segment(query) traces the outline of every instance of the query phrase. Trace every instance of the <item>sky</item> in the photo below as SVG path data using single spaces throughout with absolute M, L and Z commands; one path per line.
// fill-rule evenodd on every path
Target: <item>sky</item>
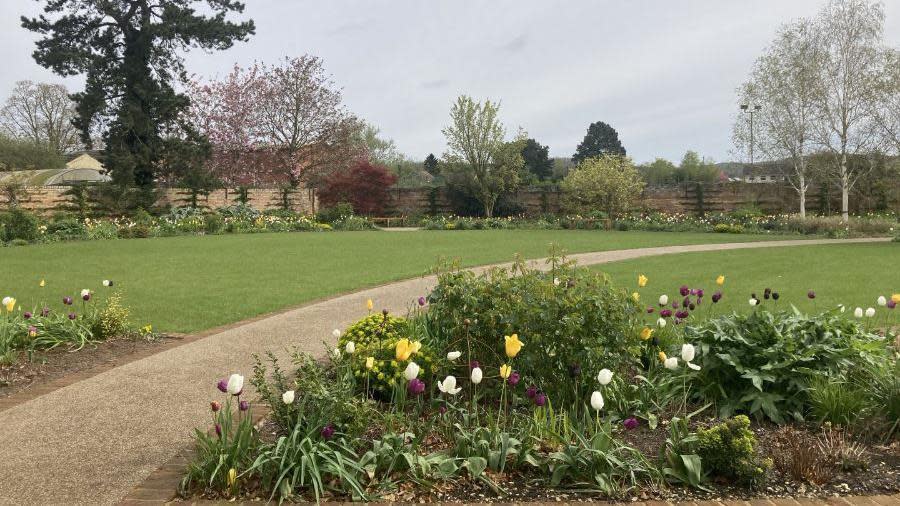
M 825 0 L 679 0 L 604 1 L 596 0 L 354 0 L 246 0 L 245 16 L 254 19 L 258 33 L 247 42 L 220 53 L 190 52 L 185 60 L 190 73 L 212 78 L 224 76 L 234 64 L 247 65 L 256 60 L 267 62 L 307 53 L 321 57 L 351 112 L 377 126 L 408 158 L 421 160 L 429 153 L 442 154 L 446 145 L 441 129 L 449 123 L 449 107 L 460 93 L 501 102 L 500 116 L 512 137 L 519 127 L 550 149 L 551 156 L 570 157 L 592 121 L 611 123 L 630 156 L 640 163 L 660 156 L 677 162 L 688 148 L 719 162 L 741 158 L 731 144 L 731 127 L 739 109 L 735 90 L 748 75 L 753 63 L 783 22 L 815 15 Z M 37 65 L 31 57 L 36 36 L 20 27 L 19 15 L 37 13 L 41 3 L 30 0 L 0 0 L 0 97 L 5 97 L 17 80 L 60 82 L 76 90 L 84 82 L 77 77 L 64 79 Z M 886 1 L 885 41 L 900 48 L 900 1 Z

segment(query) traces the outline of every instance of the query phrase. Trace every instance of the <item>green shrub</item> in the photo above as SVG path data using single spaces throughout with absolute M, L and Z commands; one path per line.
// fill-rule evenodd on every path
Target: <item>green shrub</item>
M 88 238 L 88 232 L 83 222 L 79 220 L 70 218 L 66 218 L 50 222 L 47 226 L 46 235 L 51 237 L 56 240 L 69 240 L 84 239 Z
M 789 416 L 802 421 L 808 408 L 810 383 L 814 378 L 845 377 L 850 370 L 863 370 L 883 364 L 888 356 L 888 342 L 879 335 L 867 333 L 859 323 L 843 318 L 837 310 L 809 316 L 793 311 L 775 312 L 757 310 L 746 315 L 736 314 L 722 316 L 686 329 L 685 340 L 699 345 L 701 369 L 694 380 L 702 396 L 718 405 L 720 416 L 726 417 L 737 411 L 769 419 L 782 424 Z
M 206 234 L 218 234 L 222 232 L 225 227 L 225 223 L 223 218 L 220 214 L 216 213 L 211 213 L 204 216 L 204 230 Z
M 714 476 L 730 479 L 744 485 L 759 486 L 764 480 L 771 462 L 760 460 L 756 453 L 757 440 L 750 428 L 750 419 L 743 415 L 739 415 L 731 419 L 707 429 L 698 430 L 696 448 L 704 469 Z
M 17 239 L 31 242 L 37 239 L 39 234 L 39 220 L 34 214 L 20 209 L 13 209 L 8 212 L 0 216 L 0 220 L 2 237 L 0 237 L 3 241 L 12 241 Z
M 548 274 L 528 268 L 521 260 L 508 269 L 495 268 L 480 276 L 468 271 L 449 270 L 439 273 L 437 286 L 429 297 L 433 345 L 435 349 L 471 350 L 471 359 L 479 361 L 484 371 L 494 371 L 506 361 L 504 336 L 516 333 L 525 345 L 512 362 L 513 368 L 520 370 L 556 403 L 575 400 L 579 392 L 591 392 L 599 368 L 625 368 L 636 359 L 641 350 L 636 321 L 641 309 L 624 291 L 615 289 L 604 275 L 587 269 L 576 269 L 562 258 L 552 258 L 554 266 Z
M 738 224 L 729 224 L 721 223 L 714 226 L 714 232 L 719 233 L 730 233 L 739 234 L 745 232 L 742 226 Z
M 120 336 L 126 333 L 129 329 L 130 325 L 129 321 L 130 311 L 123 303 L 123 298 L 120 293 L 115 293 L 107 299 L 104 307 L 99 312 L 96 319 L 96 323 L 94 331 L 95 336 L 103 339 Z
M 335 220 L 331 224 L 334 230 L 353 231 L 371 230 L 375 228 L 374 224 L 364 217 L 356 216 L 349 216 Z
M 403 337 L 407 327 L 407 320 L 402 317 L 397 317 L 385 312 L 376 312 L 368 315 L 347 328 L 339 338 L 338 347 L 342 350 L 349 341 L 353 341 L 357 347 L 374 345 L 378 345 L 385 341 L 395 341 Z
M 331 207 L 321 208 L 316 217 L 316 221 L 323 223 L 327 223 L 331 224 L 348 217 L 353 216 L 354 212 L 352 205 L 350 203 L 342 202 Z

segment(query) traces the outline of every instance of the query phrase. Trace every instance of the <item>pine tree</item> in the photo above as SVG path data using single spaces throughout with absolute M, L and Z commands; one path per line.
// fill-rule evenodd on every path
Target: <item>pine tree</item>
M 573 159 L 574 163 L 579 163 L 584 159 L 606 155 L 615 155 L 626 156 L 626 151 L 619 139 L 618 134 L 615 129 L 605 122 L 599 121 L 591 124 L 583 140 L 578 146 Z

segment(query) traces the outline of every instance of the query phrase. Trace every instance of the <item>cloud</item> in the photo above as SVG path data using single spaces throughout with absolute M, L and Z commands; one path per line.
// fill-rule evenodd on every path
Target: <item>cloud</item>
M 438 89 L 446 87 L 450 82 L 448 79 L 438 79 L 436 80 L 425 81 L 420 84 L 420 88 L 427 89 Z
M 508 42 L 499 47 L 500 49 L 507 52 L 518 52 L 524 49 L 528 42 L 528 35 L 524 33 L 517 36 Z

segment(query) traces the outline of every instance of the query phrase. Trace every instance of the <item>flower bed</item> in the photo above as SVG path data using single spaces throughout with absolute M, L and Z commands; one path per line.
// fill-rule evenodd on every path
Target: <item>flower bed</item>
M 131 217 L 78 219 L 67 215 L 60 215 L 48 220 L 19 210 L 8 213 L 6 217 L 0 216 L 0 243 L 18 245 L 33 242 L 54 242 L 74 240 L 97 240 L 127 238 L 165 237 L 183 235 L 201 235 L 278 232 L 306 232 L 340 230 L 366 230 L 375 228 L 367 219 L 352 215 L 338 216 L 328 223 L 317 222 L 316 218 L 287 211 L 274 210 L 261 212 L 248 206 L 236 205 L 212 211 L 189 207 L 175 208 L 166 214 L 156 217 L 142 211 Z
M 900 294 L 877 297 L 877 308 L 843 311 L 839 307 L 807 314 L 794 309 L 771 288 L 750 295 L 744 314 L 717 313 L 717 303 L 728 295 L 725 275 L 705 287 L 682 286 L 668 293 L 653 292 L 646 277 L 639 276 L 634 290 L 615 287 L 602 275 L 551 256 L 548 272 L 537 272 L 520 263 L 478 276 L 448 268 L 440 270 L 438 286 L 403 318 L 369 308 L 369 315 L 344 331 L 336 330 L 337 346 L 322 361 L 298 352 L 287 369 L 272 356 L 259 360 L 249 381 L 256 393 L 251 397 L 240 373 L 218 381 L 222 398 L 211 403 L 212 426 L 196 431 L 196 454 L 181 485 L 182 495 L 214 498 L 263 497 L 275 500 L 569 500 L 582 496 L 616 499 L 751 497 L 773 495 L 898 492 L 900 467 L 900 366 L 891 328 L 897 322 Z M 269 405 L 272 413 L 262 430 L 250 424 L 251 399 Z

